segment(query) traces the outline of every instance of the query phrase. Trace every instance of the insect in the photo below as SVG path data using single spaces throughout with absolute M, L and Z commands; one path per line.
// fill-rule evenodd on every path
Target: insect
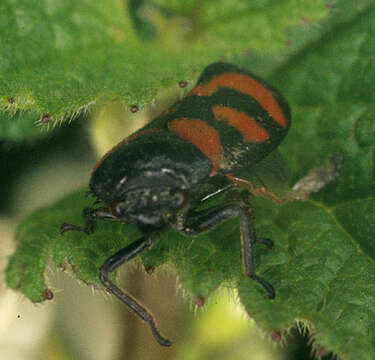
M 155 338 L 161 346 L 170 346 L 172 342 L 161 335 L 151 314 L 132 297 L 120 289 L 109 279 L 109 275 L 121 265 L 128 262 L 149 248 L 162 230 L 170 224 L 187 236 L 195 236 L 211 229 L 227 219 L 236 217 L 240 219 L 244 273 L 252 279 L 261 284 L 271 299 L 275 297 L 275 290 L 270 283 L 255 273 L 254 249 L 255 243 L 261 243 L 271 248 L 274 242 L 256 236 L 252 216 L 246 204 L 240 201 L 235 201 L 201 211 L 195 209 L 207 200 L 237 185 L 233 179 L 241 179 L 241 172 L 259 162 L 277 147 L 287 134 L 291 121 L 291 113 L 288 105 L 279 92 L 259 78 L 230 64 L 220 62 L 209 65 L 203 72 L 196 85 L 184 98 L 144 127 L 118 144 L 97 163 L 92 172 L 89 187 L 89 194 L 95 196 L 102 206 L 84 209 L 85 226 L 66 224 L 61 225 L 61 233 L 68 231 L 81 231 L 89 234 L 95 231 L 97 219 L 125 223 L 136 223 L 143 236 L 108 258 L 100 268 L 99 277 L 105 288 L 128 306 L 149 325 Z

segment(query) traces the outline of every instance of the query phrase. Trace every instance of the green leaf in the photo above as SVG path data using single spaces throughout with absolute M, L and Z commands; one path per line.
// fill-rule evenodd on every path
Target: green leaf
M 322 164 L 327 157 L 335 155 L 342 157 L 341 169 L 336 183 L 328 186 L 308 201 L 275 206 L 260 200 L 255 200 L 258 234 L 273 238 L 276 243 L 275 252 L 260 260 L 260 267 L 266 271 L 264 276 L 278 289 L 275 301 L 268 301 L 242 278 L 239 283 L 240 298 L 251 316 L 268 332 L 286 329 L 297 322 L 309 328 L 314 335 L 315 346 L 336 353 L 343 359 L 373 359 L 375 355 L 375 345 L 373 332 L 375 309 L 373 302 L 375 291 L 374 237 L 375 233 L 374 218 L 375 143 L 373 138 L 375 120 L 373 95 L 374 85 L 370 83 L 375 71 L 373 55 L 370 49 L 373 45 L 375 10 L 373 5 L 350 7 L 347 1 L 336 2 L 337 11 L 332 14 L 332 23 L 323 23 L 318 36 L 306 42 L 303 49 L 295 54 L 282 66 L 276 69 L 271 77 L 292 104 L 294 119 L 291 131 L 280 150 L 292 170 L 292 184 L 313 167 Z M 344 15 L 344 8 L 352 11 Z M 281 252 L 285 255 L 280 262 Z
M 98 269 L 104 260 L 129 241 L 133 241 L 140 232 L 133 226 L 127 226 L 125 237 L 120 227 L 107 224 L 99 227 L 97 232 L 87 237 L 82 237 L 80 233 L 71 232 L 62 237 L 59 233 L 61 225 L 65 222 L 73 222 L 78 223 L 82 222 L 81 212 L 83 208 L 89 206 L 90 202 L 84 197 L 85 191 L 79 191 L 67 197 L 53 206 L 36 211 L 18 226 L 16 237 L 18 240 L 17 253 L 10 258 L 9 265 L 6 273 L 9 286 L 22 291 L 32 302 L 39 302 L 45 300 L 45 294 L 48 289 L 43 276 L 45 266 L 52 252 L 54 264 L 60 268 L 69 264 L 78 278 L 88 284 L 99 284 Z
M 309 0 L 300 1 L 298 7 L 293 0 L 284 1 L 276 7 L 269 1 L 258 2 L 254 5 L 247 1 L 221 0 L 219 6 L 210 0 L 200 1 L 184 1 L 162 4 L 140 1 L 106 0 L 100 2 L 64 0 L 58 2 L 51 0 L 43 2 L 24 0 L 17 1 L 16 7 L 11 0 L 3 0 L 0 5 L 0 33 L 1 41 L 0 68 L 0 110 L 32 111 L 41 124 L 42 117 L 47 115 L 51 124 L 56 124 L 86 111 L 93 105 L 101 105 L 118 101 L 129 107 L 136 103 L 140 108 L 154 99 L 158 90 L 178 84 L 180 80 L 193 81 L 204 66 L 224 56 L 230 57 L 250 49 L 271 50 L 286 48 L 285 29 L 306 17 L 315 21 L 327 13 L 324 0 L 315 1 L 313 6 Z M 25 127 L 17 132 L 17 136 L 35 134 L 34 123 L 26 115 L 18 125 Z M 0 133 L 0 137 L 7 138 L 10 125 Z M 12 123 L 12 118 L 6 118 L 5 122 Z
M 375 278 L 375 265 L 371 255 L 374 251 L 374 246 L 369 240 L 369 236 L 374 236 L 373 223 L 375 202 L 372 198 L 363 203 L 354 201 L 333 207 L 327 207 L 322 203 L 313 201 L 282 205 L 274 212 L 269 211 L 265 203 L 257 217 L 267 216 L 267 224 L 259 226 L 259 233 L 269 236 L 269 221 L 278 225 L 273 238 L 278 240 L 274 253 L 268 257 L 265 265 L 267 279 L 271 279 L 277 290 L 277 298 L 273 301 L 267 301 L 260 293 L 249 287 L 248 280 L 240 280 L 239 285 L 240 298 L 253 318 L 268 331 L 287 329 L 297 320 L 312 330 L 318 347 L 323 347 L 328 350 L 333 350 L 345 359 L 369 359 L 373 357 L 374 351 L 372 328 L 374 321 L 372 300 L 375 295 L 375 288 L 372 284 Z M 280 262 L 280 251 L 285 255 Z M 361 223 L 356 223 L 357 218 L 361 218 Z M 358 353 L 358 348 L 367 350 Z M 353 211 L 357 216 L 352 216 Z
M 293 51 L 283 55 L 282 65 L 265 55 L 266 45 L 259 56 L 247 55 L 237 59 L 242 66 L 250 70 L 261 65 L 261 58 L 268 59 L 265 72 L 270 82 L 286 96 L 293 110 L 293 121 L 290 133 L 280 149 L 289 168 L 290 178 L 289 185 L 293 184 L 311 169 L 322 164 L 330 157 L 337 156 L 342 159 L 337 180 L 306 201 L 278 204 L 257 198 L 252 199 L 258 236 L 273 239 L 276 247 L 270 252 L 260 244 L 256 246 L 257 273 L 271 283 L 276 289 L 276 298 L 270 301 L 261 286 L 243 275 L 242 270 L 239 224 L 237 218 L 227 221 L 206 234 L 195 238 L 183 236 L 171 228 L 157 240 L 153 248 L 142 256 L 145 267 L 171 264 L 176 268 L 182 285 L 192 297 L 199 295 L 206 297 L 221 284 L 238 288 L 239 296 L 247 311 L 268 334 L 276 330 L 286 333 L 295 323 L 309 328 L 316 348 L 334 352 L 343 360 L 355 359 L 375 359 L 374 327 L 375 323 L 375 265 L 374 261 L 375 211 L 374 191 L 375 179 L 375 144 L 374 71 L 375 7 L 372 1 L 360 1 L 340 0 L 335 3 L 330 16 L 316 26 L 306 25 L 293 28 L 289 33 Z M 49 207 L 35 212 L 20 225 L 17 233 L 18 245 L 16 253 L 11 257 L 7 272 L 8 286 L 19 289 L 33 301 L 42 301 L 47 287 L 42 273 L 50 252 L 56 265 L 69 264 L 79 279 L 91 284 L 99 284 L 98 269 L 105 259 L 140 235 L 134 226 L 100 223 L 95 234 L 66 233 L 63 237 L 57 234 L 62 222 L 82 223 L 81 210 L 89 204 L 80 191 Z M 169 11 L 185 16 L 189 7 L 194 8 L 196 1 L 186 1 L 186 6 L 176 2 L 169 3 Z M 214 200 L 224 202 L 245 194 L 236 190 Z M 159 0 L 158 6 L 166 5 Z

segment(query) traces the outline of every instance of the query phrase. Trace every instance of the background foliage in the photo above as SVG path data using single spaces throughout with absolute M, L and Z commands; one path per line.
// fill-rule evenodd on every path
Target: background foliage
M 40 130 L 71 119 L 80 114 L 114 102 L 123 104 L 125 111 L 136 103 L 141 108 L 153 101 L 157 93 L 184 80 L 191 86 L 201 70 L 209 63 L 224 58 L 264 77 L 285 95 L 293 109 L 293 124 L 289 135 L 280 148 L 290 172 L 290 185 L 331 156 L 340 156 L 342 160 L 338 180 L 306 201 L 278 205 L 262 199 L 252 199 L 259 235 L 273 239 L 276 245 L 273 251 L 257 248 L 257 272 L 273 284 L 277 292 L 276 300 L 268 300 L 262 288 L 242 275 L 238 222 L 233 220 L 196 239 L 186 238 L 171 230 L 161 237 L 153 249 L 143 256 L 143 264 L 154 267 L 165 263 L 174 264 L 181 283 L 191 297 L 207 297 L 221 284 L 238 288 L 240 299 L 247 311 L 270 336 L 276 332 L 285 332 L 296 323 L 308 327 L 313 335 L 316 349 L 335 352 L 341 359 L 373 359 L 375 355 L 375 324 L 374 203 L 374 149 L 375 144 L 374 99 L 375 6 L 372 1 L 339 0 L 334 2 L 320 1 L 230 1 L 131 1 L 127 3 L 111 0 L 101 2 L 79 1 L 5 1 L 0 3 L 0 110 L 0 137 L 5 140 L 28 140 L 48 133 Z M 17 252 L 11 257 L 7 271 L 7 285 L 21 291 L 34 302 L 45 300 L 48 288 L 44 276 L 47 260 L 51 254 L 56 265 L 69 264 L 78 278 L 89 284 L 98 285 L 98 268 L 108 256 L 137 237 L 138 231 L 133 226 L 100 223 L 97 233 L 88 236 L 73 232 L 59 237 L 59 228 L 62 222 L 82 223 L 81 210 L 93 201 L 83 198 L 84 190 L 80 190 L 45 208 L 33 212 L 19 226 L 17 232 Z M 227 198 L 239 195 L 231 192 Z

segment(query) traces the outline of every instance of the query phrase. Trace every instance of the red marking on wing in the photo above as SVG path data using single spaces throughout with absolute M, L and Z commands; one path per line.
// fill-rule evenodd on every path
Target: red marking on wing
M 113 153 L 123 146 L 141 136 L 145 134 L 151 133 L 153 132 L 160 131 L 160 129 L 152 128 L 150 129 L 141 130 L 131 135 L 124 139 L 115 146 L 104 155 L 96 164 L 93 169 L 91 173 L 91 177 L 104 161 L 106 159 Z
M 248 142 L 254 142 L 259 143 L 263 142 L 269 138 L 267 131 L 258 124 L 253 117 L 248 116 L 246 113 L 237 111 L 237 110 L 231 108 L 217 105 L 219 106 L 214 106 L 213 111 L 215 116 L 217 120 L 222 120 L 227 122 L 231 126 L 237 129 L 244 137 Z
M 220 170 L 222 157 L 220 139 L 217 130 L 203 121 L 198 119 L 180 118 L 174 120 L 169 123 L 169 130 L 174 132 L 183 138 L 192 143 L 199 148 L 201 152 L 209 158 L 215 171 Z
M 280 126 L 287 127 L 287 121 L 283 112 L 278 102 L 274 97 L 272 92 L 259 82 L 248 75 L 236 73 L 224 73 L 210 80 L 208 83 L 199 85 L 190 91 L 189 95 L 209 96 L 216 92 L 219 87 L 232 89 L 251 96 L 257 100 L 261 105 Z

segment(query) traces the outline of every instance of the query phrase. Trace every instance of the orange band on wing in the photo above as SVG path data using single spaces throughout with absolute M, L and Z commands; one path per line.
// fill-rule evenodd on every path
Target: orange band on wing
M 210 81 L 208 83 L 199 85 L 190 91 L 189 95 L 209 96 L 216 92 L 219 87 L 232 89 L 251 96 L 257 100 L 261 105 L 280 126 L 287 127 L 287 121 L 283 112 L 279 104 L 270 90 L 256 80 L 247 75 L 236 73 L 227 73 L 215 77 Z
M 248 142 L 254 142 L 259 143 L 263 142 L 269 138 L 267 131 L 258 124 L 253 117 L 248 116 L 246 113 L 238 111 L 228 107 L 220 106 L 214 106 L 213 111 L 215 116 L 217 120 L 222 120 L 227 122 L 231 126 L 237 129 L 244 137 Z
M 174 132 L 183 138 L 187 140 L 199 148 L 201 152 L 207 156 L 210 160 L 215 171 L 220 169 L 222 155 L 221 152 L 221 147 L 219 135 L 216 129 L 199 119 L 180 118 L 174 120 L 169 123 L 169 130 Z

